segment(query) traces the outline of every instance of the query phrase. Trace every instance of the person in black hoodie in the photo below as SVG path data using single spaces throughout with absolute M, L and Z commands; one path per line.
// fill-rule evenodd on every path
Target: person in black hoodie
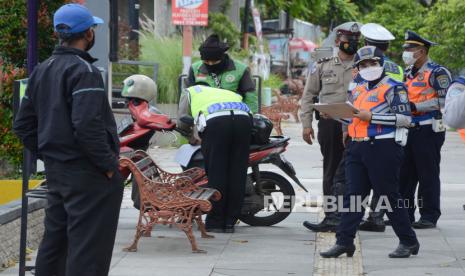
M 21 139 L 25 147 L 39 156 L 44 162 L 48 189 L 44 236 L 39 248 L 36 264 L 36 276 L 67 275 L 103 276 L 108 274 L 114 243 L 123 191 L 123 179 L 118 170 L 119 141 L 116 130 L 116 123 L 105 92 L 103 80 L 100 71 L 91 64 L 97 60 L 88 54 L 95 41 L 94 27 L 104 22 L 99 18 L 93 17 L 86 7 L 76 4 L 67 4 L 58 9 L 54 15 L 54 26 L 60 40 L 60 44 L 49 58 L 36 67 L 29 78 L 27 90 L 14 123 L 14 131 Z

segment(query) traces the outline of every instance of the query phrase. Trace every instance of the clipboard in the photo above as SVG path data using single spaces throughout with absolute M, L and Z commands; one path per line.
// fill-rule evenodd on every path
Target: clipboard
M 336 119 L 341 118 L 352 118 L 354 114 L 359 112 L 359 110 L 352 105 L 353 104 L 347 101 L 348 102 L 340 103 L 334 103 L 330 104 L 322 103 L 311 104 L 310 106 L 318 111 L 326 114 L 332 118 Z

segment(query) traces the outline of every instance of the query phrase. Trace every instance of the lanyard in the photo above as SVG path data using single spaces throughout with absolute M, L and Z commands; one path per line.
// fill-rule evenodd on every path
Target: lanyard
M 221 88 L 221 81 L 217 74 L 213 73 L 211 73 L 211 76 L 213 79 L 217 88 Z

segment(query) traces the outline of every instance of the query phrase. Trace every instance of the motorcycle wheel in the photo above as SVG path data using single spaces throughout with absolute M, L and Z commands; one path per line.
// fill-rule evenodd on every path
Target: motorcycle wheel
M 285 177 L 273 172 L 261 171 L 260 174 L 260 178 L 262 182 L 262 189 L 265 196 L 275 196 L 276 192 L 283 195 L 283 202 L 278 202 L 279 209 L 275 204 L 274 206 L 276 207 L 274 211 L 264 210 L 258 212 L 254 214 L 243 214 L 238 218 L 243 222 L 251 226 L 269 226 L 277 224 L 287 218 L 290 214 L 294 206 L 294 200 L 295 192 L 292 185 Z M 252 184 L 256 186 L 256 183 Z M 273 198 L 273 204 L 274 203 L 274 197 Z

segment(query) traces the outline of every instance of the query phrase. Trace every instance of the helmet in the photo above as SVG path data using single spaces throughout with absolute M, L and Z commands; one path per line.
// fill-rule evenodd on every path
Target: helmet
M 268 143 L 271 132 L 273 128 L 273 124 L 266 116 L 259 114 L 254 114 L 253 117 L 252 135 L 252 139 L 251 143 L 255 145 L 262 145 Z
M 145 101 L 150 102 L 156 98 L 157 94 L 157 86 L 155 82 L 150 78 L 144 75 L 137 74 L 129 77 L 124 80 L 123 83 L 124 86 L 121 95 L 126 98 L 137 98 Z
M 361 32 L 362 34 L 368 42 L 388 42 L 395 39 L 391 32 L 384 27 L 378 24 L 374 23 L 366 23 L 368 24 L 364 24 L 361 28 Z

